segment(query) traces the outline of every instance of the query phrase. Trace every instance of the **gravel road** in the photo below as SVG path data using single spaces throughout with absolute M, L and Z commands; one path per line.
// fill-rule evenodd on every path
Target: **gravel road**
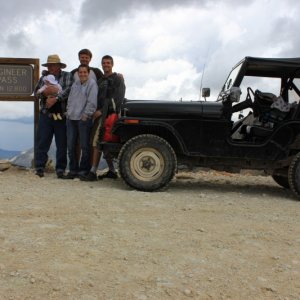
M 138 192 L 129 188 L 120 180 L 107 180 L 89 183 L 76 180 L 58 180 L 52 172 L 40 179 L 30 170 L 10 169 L 0 174 L 0 299 L 135 299 L 139 300 L 162 299 L 300 299 L 300 204 L 290 192 L 279 187 L 270 177 L 243 175 L 215 172 L 179 173 L 166 190 L 153 193 Z

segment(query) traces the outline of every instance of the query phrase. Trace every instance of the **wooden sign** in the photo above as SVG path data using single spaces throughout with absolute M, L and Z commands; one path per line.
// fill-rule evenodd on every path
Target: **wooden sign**
M 0 100 L 5 101 L 33 101 L 33 91 L 39 77 L 39 59 L 19 58 L 0 58 Z
M 30 65 L 12 65 L 0 64 L 0 95 L 17 95 L 30 96 L 33 92 L 33 67 Z

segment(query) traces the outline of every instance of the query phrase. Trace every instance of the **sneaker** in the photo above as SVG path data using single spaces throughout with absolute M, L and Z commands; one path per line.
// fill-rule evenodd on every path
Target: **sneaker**
M 64 179 L 65 176 L 63 172 L 61 171 L 60 171 L 55 174 L 57 174 L 57 178 L 60 179 Z
M 81 175 L 80 178 L 81 181 L 97 181 L 97 177 L 96 173 L 90 172 L 86 175 Z
M 113 179 L 117 179 L 118 177 L 118 175 L 114 172 L 110 170 L 109 171 L 103 174 L 98 176 L 98 180 L 101 180 L 106 178 Z
M 39 176 L 40 178 L 44 177 L 44 173 L 43 170 L 36 170 L 35 175 Z
M 70 173 L 70 172 L 66 174 L 68 175 L 65 175 L 61 178 L 64 179 L 74 179 L 79 177 L 78 174 Z

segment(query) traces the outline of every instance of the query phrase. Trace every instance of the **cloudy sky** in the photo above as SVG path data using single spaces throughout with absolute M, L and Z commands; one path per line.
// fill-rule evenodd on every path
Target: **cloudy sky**
M 48 54 L 58 53 L 70 71 L 78 65 L 77 52 L 83 48 L 89 48 L 94 54 L 91 65 L 100 67 L 101 56 L 111 54 L 115 59 L 115 71 L 123 73 L 127 88 L 126 97 L 130 99 L 171 99 L 198 100 L 202 74 L 204 69 L 203 86 L 212 88 L 212 98 L 218 93 L 231 67 L 245 56 L 276 57 L 300 57 L 300 37 L 299 33 L 300 23 L 300 1 L 292 0 L 249 0 L 245 3 L 239 0 L 110 0 L 53 0 L 47 1 L 25 0 L 2 1 L 0 13 L 2 27 L 0 33 L 0 57 L 20 57 L 39 58 L 41 63 L 46 62 Z M 1 117 L 16 118 L 33 115 L 32 103 L 0 103 Z

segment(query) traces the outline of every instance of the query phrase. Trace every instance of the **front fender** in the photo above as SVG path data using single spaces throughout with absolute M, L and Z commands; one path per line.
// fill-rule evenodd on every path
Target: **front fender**
M 154 120 L 156 121 L 150 120 L 144 120 L 132 118 L 133 119 L 125 118 L 121 118 L 115 125 L 113 129 L 113 133 L 119 136 L 122 143 L 124 143 L 135 136 L 142 134 L 153 134 L 159 136 L 164 139 L 174 148 L 176 152 L 187 153 L 187 149 L 185 144 L 179 133 L 176 131 L 172 125 L 165 122 Z

